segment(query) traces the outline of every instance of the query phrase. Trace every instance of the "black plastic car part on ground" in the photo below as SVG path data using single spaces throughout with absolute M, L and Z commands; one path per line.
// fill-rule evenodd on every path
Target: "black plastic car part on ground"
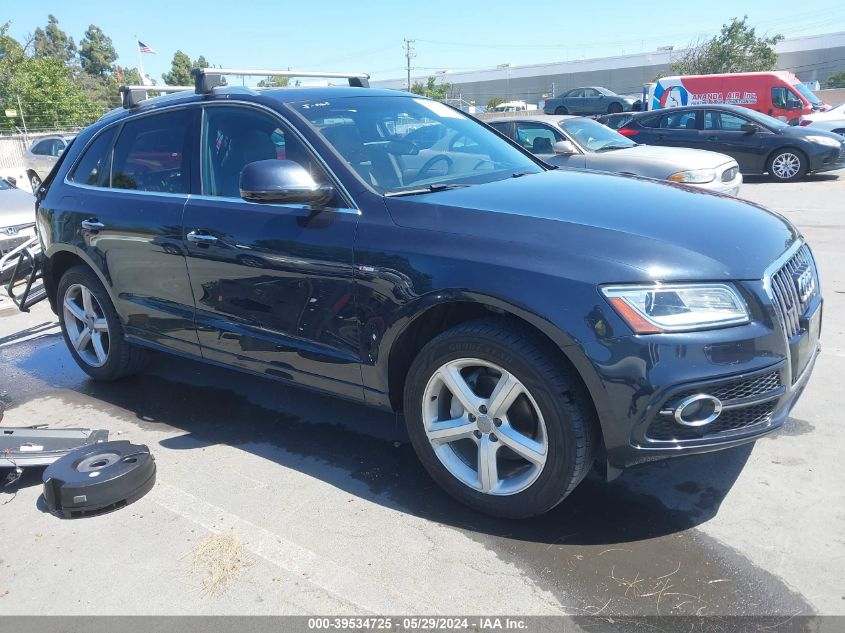
M 154 485 L 156 476 L 155 461 L 147 446 L 133 444 L 128 441 L 112 441 L 79 448 L 69 453 L 49 466 L 43 473 L 44 498 L 51 513 L 67 518 L 75 518 L 104 512 L 128 505 L 145 495 Z
M 627 466 L 664 457 L 722 449 L 754 440 L 782 426 L 811 372 L 818 348 L 822 298 L 812 253 L 788 220 L 748 203 L 644 179 L 552 168 L 488 127 L 439 102 L 393 91 L 335 87 L 254 90 L 235 86 L 170 95 L 112 112 L 79 135 L 42 191 L 38 213 L 45 287 L 75 361 L 95 379 L 114 380 L 142 369 L 146 348 L 174 353 L 401 412 L 429 472 L 457 498 L 487 512 L 516 518 L 545 511 L 572 490 L 595 457 L 606 462 L 611 476 Z M 777 374 L 777 385 L 760 393 L 746 384 L 747 397 L 717 402 L 725 384 L 752 382 L 761 374 Z
M 797 180 L 809 173 L 815 173 L 845 168 L 845 144 L 841 136 L 825 131 L 793 126 L 763 114 L 738 106 L 718 105 L 669 108 L 633 114 L 619 129 L 620 133 L 639 143 L 675 147 L 686 147 L 720 152 L 736 159 L 743 174 L 768 174 L 774 179 L 781 181 Z

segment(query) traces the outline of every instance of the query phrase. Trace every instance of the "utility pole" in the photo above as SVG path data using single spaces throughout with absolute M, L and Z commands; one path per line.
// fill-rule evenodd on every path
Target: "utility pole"
M 415 40 L 404 39 L 405 47 L 406 64 L 407 74 L 407 90 L 410 91 L 411 89 L 411 59 L 416 57 L 416 53 L 413 47 Z
M 27 129 L 21 102 L 20 95 L 18 92 L 17 97 L 18 111 L 20 114 L 24 132 L 24 141 L 27 145 L 29 143 Z

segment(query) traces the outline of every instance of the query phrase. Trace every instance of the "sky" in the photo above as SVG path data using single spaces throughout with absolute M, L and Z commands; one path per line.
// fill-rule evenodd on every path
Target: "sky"
M 542 3 L 503 2 L 499 0 L 465 2 L 434 0 L 418 3 L 377 0 L 297 0 L 251 0 L 221 3 L 186 0 L 121 2 L 88 0 L 25 2 L 4 1 L 0 22 L 11 21 L 10 35 L 20 40 L 45 23 L 50 12 L 58 18 L 60 27 L 78 42 L 90 24 L 96 24 L 113 40 L 121 66 L 138 66 L 135 36 L 157 52 L 142 56 L 146 73 L 160 83 L 177 49 L 195 59 L 202 54 L 213 65 L 241 68 L 292 68 L 297 70 L 364 71 L 376 80 L 405 76 L 404 38 L 416 40 L 413 76 L 433 75 L 440 71 L 456 71 L 489 68 L 508 63 L 518 65 L 582 59 L 655 50 L 659 46 L 674 45 L 681 48 L 695 40 L 717 34 L 722 24 L 745 13 L 761 34 L 782 34 L 787 37 L 845 31 L 845 2 L 825 0 L 808 4 L 807 10 L 796 10 L 796 3 L 773 0 L 743 0 L 739 9 L 736 0 L 709 0 L 705 5 L 651 0 L 581 3 L 547 0 Z

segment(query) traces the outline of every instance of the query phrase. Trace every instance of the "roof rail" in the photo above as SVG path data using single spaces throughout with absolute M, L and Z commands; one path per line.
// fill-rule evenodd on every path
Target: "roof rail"
M 142 101 L 148 98 L 147 92 L 171 93 L 194 90 L 194 86 L 168 86 L 170 85 L 161 86 L 124 85 L 120 87 L 120 91 L 122 98 L 122 104 L 123 108 L 128 109 L 135 107 Z
M 195 90 L 197 94 L 210 94 L 215 87 L 223 85 L 223 77 L 227 75 L 270 77 L 334 78 L 347 79 L 350 86 L 355 87 L 369 87 L 369 75 L 365 73 L 349 73 L 314 71 L 275 70 L 257 69 L 195 68 L 191 71 L 195 82 Z

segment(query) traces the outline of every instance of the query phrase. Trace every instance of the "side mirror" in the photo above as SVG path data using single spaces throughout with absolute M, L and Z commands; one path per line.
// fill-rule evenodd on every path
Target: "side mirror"
M 753 134 L 759 131 L 761 129 L 755 124 L 747 123 L 742 125 L 740 129 L 744 132 L 748 134 Z
M 571 141 L 565 140 L 561 140 L 563 141 L 558 141 L 553 144 L 553 149 L 555 154 L 560 156 L 576 154 L 577 150 Z
M 297 163 L 287 160 L 270 159 L 249 163 L 243 169 L 240 176 L 240 196 L 247 201 L 263 203 L 304 204 L 324 205 L 333 197 L 334 191 L 330 185 L 321 185 L 314 181 L 310 173 Z

